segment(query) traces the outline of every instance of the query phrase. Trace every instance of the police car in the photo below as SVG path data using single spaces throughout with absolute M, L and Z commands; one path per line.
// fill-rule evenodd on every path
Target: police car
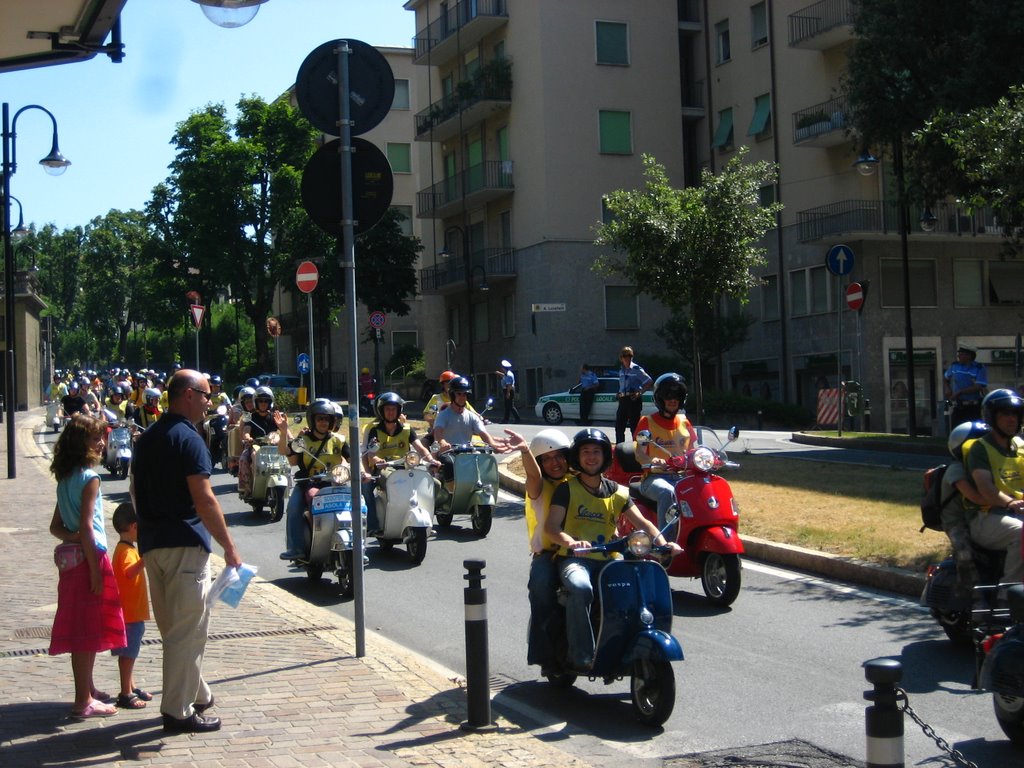
M 561 423 L 564 419 L 579 420 L 579 406 L 581 386 L 577 384 L 565 392 L 541 396 L 536 403 L 535 414 L 547 424 L 556 425 Z M 590 421 L 614 421 L 618 403 L 617 395 L 619 382 L 617 377 L 600 377 L 590 416 Z M 656 412 L 652 392 L 643 393 L 642 415 L 648 415 Z

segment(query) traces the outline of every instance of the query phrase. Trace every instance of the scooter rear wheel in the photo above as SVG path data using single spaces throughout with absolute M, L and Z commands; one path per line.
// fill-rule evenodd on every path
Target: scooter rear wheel
M 670 663 L 664 660 L 642 659 L 634 662 L 630 682 L 632 703 L 636 716 L 643 724 L 654 727 L 662 726 L 670 717 L 674 708 L 676 694 L 674 674 Z
M 1024 744 L 1024 698 L 996 693 L 993 696 L 994 711 L 1000 727 L 1013 744 L 1020 746 Z
M 410 537 L 407 544 L 407 550 L 411 560 L 414 565 L 419 565 L 425 557 L 427 546 L 427 529 L 424 527 L 417 527 L 411 529 Z

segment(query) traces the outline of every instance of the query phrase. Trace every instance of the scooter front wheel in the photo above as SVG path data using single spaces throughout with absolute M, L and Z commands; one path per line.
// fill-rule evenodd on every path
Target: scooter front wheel
M 1020 746 L 1024 744 L 1024 698 L 996 693 L 993 696 L 994 711 L 1000 727 L 1013 744 Z
M 567 672 L 554 672 L 544 675 L 551 685 L 558 688 L 568 688 L 573 686 L 578 676 Z
M 631 677 L 631 695 L 634 711 L 637 717 L 643 724 L 654 727 L 662 726 L 670 717 L 674 708 L 676 694 L 674 674 L 670 663 L 663 660 L 641 659 L 634 662 Z
M 319 583 L 322 577 L 324 569 L 322 565 L 307 564 L 305 568 L 307 577 L 308 580 L 313 583 Z
M 454 515 L 451 513 L 437 512 L 436 515 L 437 524 L 440 529 L 447 529 L 451 527 Z
M 489 533 L 492 526 L 493 510 L 492 506 L 488 505 L 478 505 L 473 511 L 471 519 L 473 531 L 483 538 Z
M 282 519 L 285 509 L 285 495 L 284 488 L 279 486 L 270 489 L 268 501 L 270 505 L 271 517 L 271 522 L 278 522 Z
M 121 479 L 127 479 L 129 473 L 130 459 L 120 459 L 115 476 Z
M 427 546 L 427 529 L 424 527 L 411 528 L 410 536 L 407 545 L 407 550 L 411 560 L 414 565 L 419 565 L 425 557 Z
M 701 572 L 701 581 L 702 587 L 708 600 L 717 606 L 726 607 L 732 604 L 738 596 L 741 584 L 741 571 L 739 558 L 738 554 L 723 554 L 709 551 L 704 557 Z
M 341 562 L 337 573 L 342 597 L 347 599 L 353 597 L 354 591 L 353 554 L 351 550 L 341 552 Z

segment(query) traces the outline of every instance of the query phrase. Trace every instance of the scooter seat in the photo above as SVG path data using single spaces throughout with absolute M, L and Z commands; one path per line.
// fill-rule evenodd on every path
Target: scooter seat
M 615 445 L 614 450 L 615 457 L 620 467 L 624 472 L 631 473 L 640 473 L 644 470 L 637 460 L 635 454 L 635 443 L 632 441 L 625 441 Z

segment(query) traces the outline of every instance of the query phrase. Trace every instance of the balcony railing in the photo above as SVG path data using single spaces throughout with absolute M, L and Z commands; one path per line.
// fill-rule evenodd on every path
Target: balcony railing
M 788 17 L 789 27 L 789 46 L 794 47 L 826 50 L 852 38 L 856 0 L 821 0 L 796 12 Z
M 793 113 L 793 143 L 799 145 L 822 146 L 833 146 L 846 141 L 845 129 L 849 119 L 849 111 L 848 100 L 844 97 L 838 97 Z
M 798 212 L 800 240 L 806 242 L 818 240 L 830 236 L 849 233 L 897 234 L 899 218 L 898 206 L 895 201 L 863 200 L 847 200 Z M 929 207 L 936 218 L 934 231 L 925 232 L 918 226 L 924 208 L 916 203 L 909 206 L 909 216 L 911 231 L 914 235 L 989 235 L 1002 236 L 1002 230 L 992 209 L 981 209 L 971 214 L 955 203 L 941 202 Z
M 441 217 L 447 214 L 465 198 L 467 202 L 480 203 L 507 194 L 514 189 L 512 161 L 488 161 L 470 167 L 417 193 L 417 216 L 421 218 L 430 217 Z
M 463 259 L 455 257 L 433 266 L 420 269 L 420 288 L 425 293 L 448 292 L 448 290 L 460 288 L 466 285 L 465 263 Z M 496 282 L 516 275 L 516 251 L 511 248 L 489 248 L 474 252 L 471 258 L 471 269 L 482 265 L 488 282 Z M 478 274 L 474 270 L 474 277 Z
M 464 50 L 476 44 L 482 37 L 508 21 L 507 0 L 462 0 L 448 8 L 446 12 L 415 35 L 414 42 L 414 64 L 427 63 L 428 56 L 432 65 L 446 60 L 458 53 L 460 47 Z M 458 45 L 454 39 L 457 31 L 459 35 Z
M 467 125 L 479 122 L 489 111 L 506 106 L 511 103 L 512 81 L 508 71 L 503 75 L 492 67 L 482 71 L 472 79 L 459 83 L 454 92 L 435 102 L 415 115 L 416 138 L 442 141 L 458 133 L 459 125 L 455 118 L 462 114 Z

